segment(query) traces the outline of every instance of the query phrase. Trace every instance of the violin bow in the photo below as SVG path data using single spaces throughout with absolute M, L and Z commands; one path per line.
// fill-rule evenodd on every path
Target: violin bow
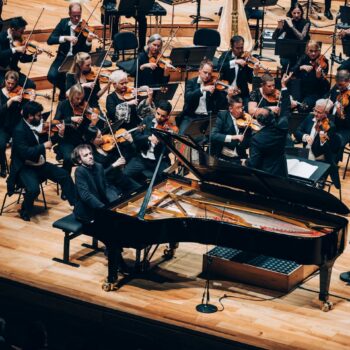
M 45 9 L 46 8 L 42 8 L 42 9 L 32 29 L 29 35 L 28 36 L 24 46 L 27 47 L 28 44 L 30 39 L 31 38 L 36 27 Z
M 112 127 L 108 118 L 106 118 L 106 122 L 109 129 L 109 131 L 112 136 L 117 150 L 121 158 L 122 157 L 124 156 L 122 154 L 120 148 L 118 145 L 117 138 L 115 134 L 114 135 Z
M 156 61 L 156 63 L 157 65 L 160 59 L 163 55 L 166 50 L 176 35 L 180 27 L 178 26 L 176 30 L 171 33 L 173 34 L 169 37 L 168 38 L 166 42 L 163 46 L 163 48 L 159 55 L 159 56 Z

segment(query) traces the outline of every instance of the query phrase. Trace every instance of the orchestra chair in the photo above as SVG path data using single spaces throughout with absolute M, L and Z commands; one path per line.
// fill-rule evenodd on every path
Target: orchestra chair
M 347 144 L 345 147 L 343 154 L 347 154 L 347 158 L 346 163 L 343 174 L 343 180 L 345 179 L 346 175 L 346 173 L 348 169 L 350 158 L 350 144 Z
M 75 217 L 73 213 L 72 213 L 56 221 L 52 224 L 53 227 L 61 230 L 64 232 L 63 251 L 63 259 L 55 257 L 51 260 L 74 267 L 79 267 L 80 265 L 76 263 L 70 262 L 70 241 L 83 234 L 82 230 L 83 228 L 82 223 L 78 221 Z M 92 238 L 92 245 L 84 243 L 81 246 L 94 250 L 88 254 L 90 256 L 95 254 L 98 252 L 103 252 L 105 249 L 98 247 L 98 241 L 96 238 Z
M 129 74 L 135 77 L 136 69 L 136 60 L 138 45 L 138 40 L 136 36 L 133 32 L 120 32 L 113 36 L 113 47 L 115 51 L 115 55 L 119 58 L 120 51 L 122 54 L 122 60 L 116 63 L 117 66 Z M 134 59 L 126 60 L 126 51 L 131 51 L 129 50 L 133 50 Z
M 17 200 L 11 203 L 6 205 L 7 197 L 8 199 L 9 195 L 8 190 L 5 194 L 1 208 L 0 213 L 0 217 L 3 213 L 4 209 L 8 208 L 10 206 L 15 203 L 19 204 L 22 196 L 25 190 L 20 184 L 17 184 L 15 190 L 13 194 L 18 194 L 18 196 Z M 45 210 L 47 210 L 47 204 L 45 195 L 43 185 L 44 184 L 40 183 L 40 191 L 42 195 L 42 199 L 43 201 Z
M 255 19 L 257 24 L 253 25 L 249 25 L 250 29 L 253 29 L 255 33 L 255 44 L 253 49 L 255 50 L 257 49 L 259 44 L 258 45 L 260 34 L 260 22 L 263 18 L 264 15 L 263 10 L 259 10 L 256 6 L 255 8 L 246 6 L 245 9 L 246 16 L 248 21 L 251 19 Z
M 216 48 L 220 46 L 221 40 L 220 34 L 217 30 L 208 28 L 199 28 L 201 29 L 196 30 L 194 35 L 193 42 L 194 45 L 203 46 L 215 47 Z M 214 57 L 213 60 L 214 67 L 218 67 L 218 58 Z

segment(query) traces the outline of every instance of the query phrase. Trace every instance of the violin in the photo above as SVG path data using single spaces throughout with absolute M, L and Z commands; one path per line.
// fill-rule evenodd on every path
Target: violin
M 167 121 L 163 124 L 158 124 L 156 127 L 156 129 L 173 133 L 177 133 L 176 134 L 179 132 L 179 128 L 176 126 L 172 124 L 168 121 Z
M 46 54 L 51 58 L 54 57 L 54 54 L 50 51 L 41 47 L 40 47 L 32 42 L 26 42 L 25 36 L 24 38 L 23 36 L 20 40 L 16 40 L 13 42 L 13 46 L 15 47 L 26 46 L 26 52 L 29 54 L 35 54 L 40 50 Z
M 278 103 L 280 99 L 280 91 L 276 89 L 275 89 L 273 93 L 274 94 L 268 95 L 263 94 L 264 99 L 268 101 L 270 103 Z
M 236 121 L 238 128 L 246 128 L 250 127 L 253 131 L 257 131 L 261 130 L 261 126 L 251 115 L 247 113 L 243 113 L 241 117 L 236 119 Z
M 263 66 L 260 62 L 256 57 L 252 56 L 251 52 L 247 51 L 245 51 L 240 58 L 244 59 L 247 63 L 248 67 L 252 68 L 253 69 L 256 63 L 258 63 L 260 68 L 262 68 L 264 71 L 269 72 L 269 69 Z
M 100 38 L 94 33 L 95 31 L 95 29 L 89 26 L 88 25 L 87 21 L 83 20 L 75 27 L 74 32 L 78 34 L 78 35 L 82 34 L 83 36 L 87 38 L 89 35 L 98 40 L 100 42 L 98 43 L 103 43 L 103 40 Z
M 319 68 L 319 67 L 323 70 L 327 69 L 328 65 L 328 64 L 324 55 L 320 55 L 317 59 L 312 62 L 311 63 L 315 70 Z
M 157 64 L 160 68 L 165 69 L 166 67 L 176 71 L 180 70 L 179 69 L 172 65 L 172 62 L 170 58 L 165 56 L 161 54 L 156 55 L 158 56 L 150 56 L 149 59 L 149 63 L 153 63 Z
M 342 92 L 337 96 L 337 101 L 339 102 L 340 106 L 340 115 L 337 115 L 342 119 L 344 119 L 345 115 L 344 114 L 344 108 L 345 108 L 349 105 L 350 99 L 350 90 L 346 90 Z
M 49 121 L 44 122 L 42 128 L 41 134 L 48 133 L 50 132 L 50 137 L 51 137 L 56 133 L 59 131 L 58 126 L 62 124 L 62 121 L 58 120 L 51 120 L 51 122 Z M 51 125 L 51 130 L 50 127 L 50 123 Z
M 330 129 L 331 128 L 330 123 L 328 117 L 325 117 L 323 118 L 317 122 L 316 127 L 315 127 L 317 132 L 321 131 L 328 132 Z
M 28 89 L 30 88 L 24 89 L 23 94 L 22 93 L 23 88 L 22 87 L 18 85 L 11 91 L 8 94 L 10 98 L 21 95 L 21 93 L 24 99 L 29 99 L 33 96 L 40 96 L 50 100 L 51 98 L 52 97 L 48 94 L 38 93 L 34 90 L 36 89 Z
M 96 80 L 97 72 L 98 74 L 97 70 L 92 68 L 89 72 L 83 72 L 83 74 L 88 82 L 92 82 Z M 112 73 L 107 70 L 101 70 L 99 76 L 98 76 L 100 83 L 107 83 L 109 82 L 110 74 Z

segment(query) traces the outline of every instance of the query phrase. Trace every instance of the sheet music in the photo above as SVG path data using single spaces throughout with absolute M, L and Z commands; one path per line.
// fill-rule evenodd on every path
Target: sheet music
M 307 179 L 309 179 L 312 175 L 318 168 L 318 167 L 305 162 L 300 161 L 297 159 L 287 159 L 288 174 L 291 175 Z

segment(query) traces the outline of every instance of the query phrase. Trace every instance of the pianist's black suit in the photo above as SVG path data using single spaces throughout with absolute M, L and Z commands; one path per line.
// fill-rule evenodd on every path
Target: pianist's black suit
M 63 93 L 65 92 L 65 83 L 66 77 L 65 73 L 59 73 L 58 70 L 62 64 L 70 50 L 71 43 L 67 42 L 59 43 L 60 36 L 71 36 L 71 28 L 69 24 L 71 18 L 65 18 L 60 21 L 51 34 L 47 41 L 48 45 L 55 45 L 59 44 L 58 51 L 57 55 L 49 70 L 48 75 L 48 79 L 52 84 L 57 86 L 61 90 L 62 98 L 64 97 Z M 73 46 L 73 51 L 72 49 L 73 56 L 79 52 L 90 52 L 91 48 L 91 45 L 87 45 L 86 38 L 82 35 L 80 35 L 77 44 Z
M 8 67 L 12 70 L 19 72 L 20 77 L 19 81 L 19 85 L 23 86 L 26 76 L 20 72 L 20 68 L 18 66 L 18 62 L 27 63 L 32 61 L 33 57 L 34 56 L 26 54 L 18 53 L 13 53 L 10 44 L 8 37 L 8 31 L 4 31 L 0 33 L 0 85 L 3 85 L 5 75 L 8 69 L 6 68 Z M 34 82 L 30 79 L 28 79 L 26 85 L 27 88 L 35 88 L 36 86 Z
M 237 140 L 233 140 L 230 142 L 225 143 L 225 139 L 227 135 L 236 135 L 236 130 L 233 123 L 231 115 L 229 111 L 220 111 L 217 116 L 216 122 L 212 132 L 211 138 L 213 150 L 213 155 L 222 158 L 229 159 L 221 154 L 222 150 L 224 146 L 236 151 L 238 155 L 236 160 L 247 157 L 246 150 L 249 146 L 250 136 L 251 136 L 250 127 L 246 132 L 245 137 L 243 142 L 241 143 Z M 239 134 L 243 134 L 244 130 L 245 129 L 241 129 Z M 233 161 L 235 158 L 232 158 Z
M 284 176 L 288 176 L 285 149 L 286 141 L 288 133 L 288 120 L 290 113 L 290 96 L 287 89 L 282 89 L 281 106 L 281 111 L 280 116 L 273 120 L 271 124 L 265 126 L 258 132 L 251 137 L 250 155 L 246 165 L 275 175 Z
M 39 186 L 42 181 L 49 179 L 60 184 L 63 192 L 72 206 L 75 202 L 75 194 L 73 181 L 69 175 L 64 169 L 60 168 L 53 164 L 46 162 L 40 166 L 32 166 L 25 163 L 28 160 L 34 162 L 38 162 L 41 155 L 46 159 L 46 150 L 43 144 L 40 144 L 27 124 L 22 119 L 15 129 L 13 135 L 13 141 L 11 157 L 11 163 L 10 174 L 8 180 L 8 193 L 13 193 L 18 179 L 25 189 L 24 200 L 22 207 L 25 211 L 30 212 L 32 208 L 35 198 L 40 194 L 40 190 Z

